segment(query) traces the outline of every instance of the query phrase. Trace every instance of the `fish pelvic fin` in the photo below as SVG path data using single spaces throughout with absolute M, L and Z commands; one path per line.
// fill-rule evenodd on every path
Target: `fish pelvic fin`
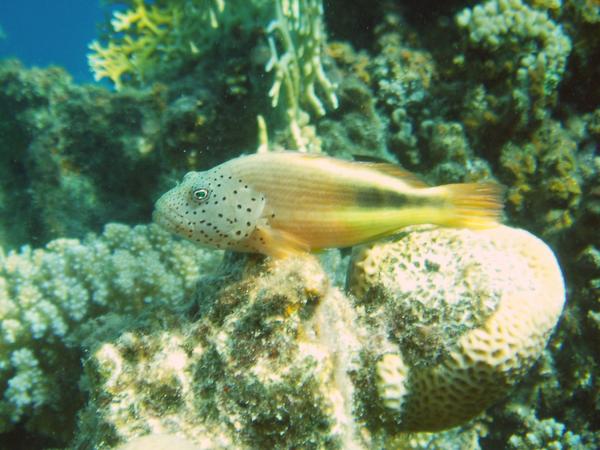
M 503 198 L 505 189 L 502 185 L 492 182 L 484 182 L 482 183 L 469 183 L 451 184 L 440 187 L 444 190 L 448 205 L 443 223 L 444 226 L 463 228 L 483 229 L 493 227 L 500 223 L 503 207 Z
M 309 245 L 304 242 L 291 233 L 271 227 L 267 225 L 259 225 L 253 233 L 253 238 L 255 238 L 255 246 L 260 253 L 280 259 L 295 256 L 303 255 L 309 253 L 310 249 Z

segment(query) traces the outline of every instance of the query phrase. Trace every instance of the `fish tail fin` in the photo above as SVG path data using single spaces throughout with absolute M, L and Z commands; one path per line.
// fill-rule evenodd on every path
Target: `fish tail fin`
M 504 187 L 499 184 L 492 182 L 485 182 L 481 183 L 471 183 L 449 184 L 442 187 L 449 204 L 444 225 L 452 227 L 460 227 L 480 229 L 493 227 L 499 223 L 502 215 L 503 203 Z

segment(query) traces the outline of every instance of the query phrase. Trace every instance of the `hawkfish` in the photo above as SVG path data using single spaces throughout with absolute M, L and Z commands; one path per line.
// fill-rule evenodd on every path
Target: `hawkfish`
M 447 227 L 487 228 L 497 224 L 502 210 L 502 187 L 494 182 L 452 184 L 430 187 L 405 170 L 394 164 L 339 160 L 328 156 L 291 152 L 266 152 L 235 158 L 204 172 L 188 172 L 178 185 L 161 196 L 156 203 L 153 218 L 156 223 L 173 233 L 205 246 L 242 252 L 250 252 L 281 257 L 333 247 L 349 247 L 388 236 L 409 225 L 430 224 Z

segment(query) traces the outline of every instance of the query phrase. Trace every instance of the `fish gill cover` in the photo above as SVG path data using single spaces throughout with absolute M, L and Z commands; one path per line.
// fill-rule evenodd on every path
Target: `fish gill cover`
M 144 445 L 139 436 L 150 433 L 196 448 L 596 448 L 600 446 L 600 240 L 596 225 L 600 218 L 600 65 L 600 4 L 591 0 L 502 0 L 441 2 L 280 0 L 133 0 L 106 2 L 111 16 L 89 48 L 89 62 L 94 75 L 113 86 L 75 84 L 61 67 L 27 69 L 16 59 L 0 61 L 0 346 L 0 448 L 110 448 L 130 441 L 131 448 Z M 386 241 L 345 253 L 335 249 L 322 255 L 276 261 L 211 251 L 180 241 L 148 223 L 155 200 L 187 172 L 207 169 L 256 149 L 291 149 L 348 159 L 357 153 L 396 162 L 433 184 L 494 181 L 507 186 L 504 226 L 482 232 L 461 229 L 411 228 Z M 563 304 L 563 274 L 568 295 L 561 321 L 554 332 Z

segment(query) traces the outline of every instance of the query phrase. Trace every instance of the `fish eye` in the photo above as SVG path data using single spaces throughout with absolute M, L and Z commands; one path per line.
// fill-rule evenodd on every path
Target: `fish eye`
M 204 202 L 208 199 L 210 195 L 210 191 L 208 189 L 204 188 L 200 188 L 192 191 L 192 198 L 195 202 L 199 203 L 203 203 Z

